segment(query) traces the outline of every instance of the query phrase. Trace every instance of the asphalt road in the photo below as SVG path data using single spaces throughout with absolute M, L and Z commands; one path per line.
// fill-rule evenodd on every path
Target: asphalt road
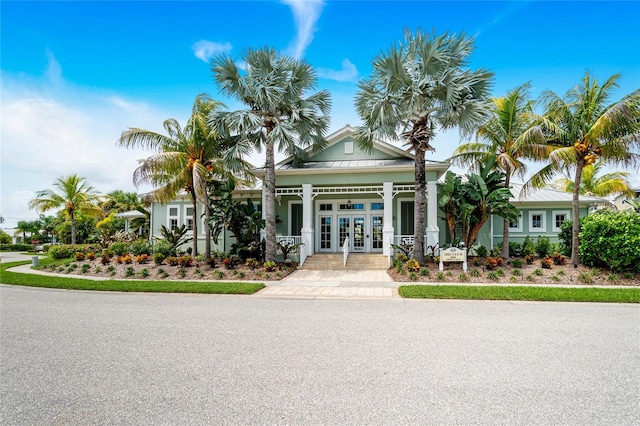
M 389 424 L 640 425 L 640 307 L 634 305 L 469 301 L 391 300 L 293 300 L 246 296 L 138 294 L 68 291 L 0 286 L 0 423 L 4 425 L 163 424 L 291 424 L 296 425 Z

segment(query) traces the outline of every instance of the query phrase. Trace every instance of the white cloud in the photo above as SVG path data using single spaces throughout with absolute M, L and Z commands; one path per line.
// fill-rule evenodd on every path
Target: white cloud
M 217 42 L 213 42 L 205 40 L 201 40 L 193 44 L 192 49 L 196 57 L 200 59 L 206 63 L 209 63 L 210 59 L 217 54 L 229 52 L 232 48 L 232 45 L 228 42 L 221 43 Z
M 293 14 L 297 32 L 296 37 L 288 51 L 290 55 L 297 59 L 302 58 L 306 49 L 310 44 L 317 29 L 315 25 L 322 11 L 325 3 L 321 0 L 283 0 L 283 3 L 287 5 L 291 8 Z
M 344 82 L 353 82 L 357 81 L 358 76 L 358 72 L 356 66 L 347 59 L 344 59 L 341 64 L 343 69 L 338 70 L 323 68 L 318 68 L 318 77 L 328 79 Z
M 28 203 L 38 191 L 50 187 L 57 178 L 74 174 L 84 177 L 99 192 L 106 193 L 116 189 L 143 192 L 151 188 L 135 188 L 132 182 L 132 176 L 139 159 L 148 157 L 152 152 L 118 147 L 116 143 L 122 131 L 129 127 L 138 127 L 163 132 L 162 123 L 166 118 L 173 117 L 183 122 L 182 117 L 153 108 L 143 101 L 129 99 L 119 94 L 101 94 L 91 88 L 76 88 L 62 80 L 61 66 L 51 67 L 55 60 L 51 54 L 50 64 L 43 73 L 44 79 L 30 79 L 23 76 L 14 77 L 3 72 L 0 87 L 0 116 L 3 122 L 0 128 L 1 150 L 1 165 L 0 212 L 5 219 L 4 228 L 11 228 L 18 220 L 30 220 L 38 217 L 38 212 L 28 209 Z M 56 214 L 52 211 L 46 214 Z

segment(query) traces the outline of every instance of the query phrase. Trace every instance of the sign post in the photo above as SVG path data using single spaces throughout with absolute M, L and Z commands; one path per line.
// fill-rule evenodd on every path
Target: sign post
M 466 272 L 467 270 L 467 253 L 466 249 L 460 249 L 453 247 L 449 248 L 440 250 L 440 255 L 439 270 L 442 272 L 444 269 L 444 262 L 463 262 L 463 271 Z

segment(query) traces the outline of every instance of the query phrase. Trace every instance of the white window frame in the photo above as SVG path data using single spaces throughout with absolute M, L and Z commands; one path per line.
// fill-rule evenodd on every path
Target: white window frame
M 556 227 L 556 216 L 560 214 L 566 215 L 565 216 L 565 221 L 570 220 L 571 220 L 571 216 L 570 211 L 566 210 L 559 210 L 555 211 L 552 211 L 552 226 L 553 232 L 561 232 L 561 228 L 560 227 Z
M 292 226 L 292 205 L 296 204 L 301 205 L 304 203 L 301 201 L 289 201 L 288 206 L 288 216 L 289 220 L 288 221 L 288 234 L 289 236 L 293 235 Z M 303 221 L 304 219 L 304 212 L 303 214 Z M 304 224 L 303 222 L 303 226 L 304 228 Z
M 511 227 L 509 222 L 509 231 L 512 232 L 522 232 L 522 229 L 523 225 L 522 225 L 524 217 L 523 216 L 522 212 L 520 212 L 520 216 L 517 218 L 518 226 L 516 227 Z
M 547 228 L 546 223 L 546 212 L 542 210 L 537 210 L 539 211 L 529 211 L 529 232 L 537 232 L 542 233 L 546 232 Z M 539 228 L 533 227 L 533 216 L 536 215 L 540 215 L 541 217 L 541 227 Z
M 171 219 L 175 219 L 176 221 L 176 226 L 179 227 L 180 225 L 180 206 L 176 204 L 171 204 L 173 205 L 167 205 L 167 219 L 166 224 L 168 229 L 172 231 L 171 224 Z M 177 215 L 173 216 L 170 213 L 172 208 L 175 208 L 177 212 Z
M 354 154 L 354 142 L 352 141 L 348 141 L 344 142 L 344 154 L 348 155 L 353 154 Z
M 183 215 L 184 215 L 183 219 L 183 223 L 187 229 L 187 232 L 192 234 L 193 232 L 193 227 L 192 225 L 192 229 L 188 229 L 188 222 L 191 218 L 192 220 L 192 215 L 188 213 L 188 209 L 193 208 L 193 205 L 184 205 L 183 208 Z M 196 207 L 196 211 L 197 213 L 197 209 Z

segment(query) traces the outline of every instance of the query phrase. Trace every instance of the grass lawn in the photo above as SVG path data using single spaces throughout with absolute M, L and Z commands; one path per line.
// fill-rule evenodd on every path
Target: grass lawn
M 405 298 L 454 299 L 493 300 L 555 301 L 576 302 L 636 303 L 640 303 L 640 288 L 574 288 L 531 286 L 465 286 L 445 285 L 439 286 L 413 285 L 400 286 L 398 290 L 400 295 Z
M 30 261 L 19 261 L 0 265 L 0 283 L 7 284 L 37 287 L 82 290 L 117 291 L 126 292 L 150 292 L 173 293 L 197 293 L 220 294 L 253 294 L 266 286 L 261 283 L 225 282 L 214 281 L 210 282 L 141 280 L 91 280 L 79 278 L 49 276 L 11 272 L 5 269 L 16 266 L 30 263 Z

